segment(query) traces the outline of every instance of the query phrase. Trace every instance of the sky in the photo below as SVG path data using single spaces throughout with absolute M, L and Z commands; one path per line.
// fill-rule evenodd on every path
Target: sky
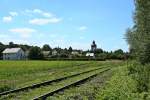
M 67 48 L 71 46 L 75 49 L 81 49 L 85 50 L 90 49 L 90 46 L 93 40 L 95 40 L 98 47 L 108 51 L 119 49 L 123 49 L 124 51 L 128 51 L 128 46 L 125 40 L 125 35 L 126 29 L 133 26 L 134 0 L 0 0 L 0 42 L 7 44 L 11 41 L 15 43 L 41 46 L 45 44 L 49 44 L 52 48 L 56 47 Z

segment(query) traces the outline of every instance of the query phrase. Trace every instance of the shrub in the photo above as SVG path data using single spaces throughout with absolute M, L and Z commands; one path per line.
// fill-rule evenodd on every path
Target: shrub
M 145 94 L 144 93 L 140 93 L 142 94 L 137 93 L 137 84 L 138 84 L 136 80 L 135 80 L 130 76 L 127 74 L 129 73 L 127 67 L 121 67 L 123 68 L 118 68 L 114 76 L 113 75 L 110 81 L 109 80 L 105 87 L 101 90 L 97 96 L 97 100 L 142 100 L 144 98 Z
M 134 63 L 136 64 L 131 64 L 129 67 L 128 65 L 129 73 L 132 73 L 132 78 L 137 81 L 137 89 L 139 93 L 144 92 L 148 92 L 149 88 L 149 85 L 150 81 L 149 83 L 150 78 L 149 80 L 150 76 L 150 65 L 149 64 L 145 65 L 140 65 L 142 64 Z

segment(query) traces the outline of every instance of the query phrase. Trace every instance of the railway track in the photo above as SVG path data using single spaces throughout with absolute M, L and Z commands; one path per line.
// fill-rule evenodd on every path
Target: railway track
M 78 73 L 68 76 L 62 77 L 63 78 L 58 78 L 56 79 L 43 82 L 39 83 L 24 87 L 12 90 L 8 91 L 7 91 L 0 93 L 0 97 L 4 95 L 6 95 L 19 92 L 28 90 L 29 89 L 40 88 L 38 87 L 49 85 L 54 82 L 58 82 L 66 79 L 69 78 L 81 75 L 82 74 L 89 73 L 90 72 L 104 68 L 106 67 L 99 67 L 101 68 L 97 68 L 90 70 Z
M 78 85 L 78 84 L 83 82 L 90 78 L 95 76 L 99 74 L 107 71 L 111 69 L 110 68 L 106 68 L 105 70 L 97 72 L 98 73 L 94 73 L 88 76 L 76 81 L 69 84 L 63 86 L 57 89 L 52 91 L 39 96 L 32 99 L 33 100 L 47 100 L 45 99 L 49 96 L 52 96 L 53 94 L 58 93 L 58 92 L 63 90 L 72 86 Z

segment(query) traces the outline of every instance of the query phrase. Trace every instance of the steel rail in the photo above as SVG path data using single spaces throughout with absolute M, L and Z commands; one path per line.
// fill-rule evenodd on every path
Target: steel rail
M 31 100 L 47 100 L 45 99 L 49 96 L 52 96 L 53 94 L 58 93 L 58 92 L 63 90 L 72 86 L 78 85 L 78 84 L 83 82 L 90 78 L 95 76 L 99 74 L 107 71 L 111 69 L 109 68 L 107 68 L 107 69 L 99 72 L 91 75 L 87 77 L 77 81 L 69 84 L 70 85 L 66 85 L 62 87 L 52 91 L 44 94 L 40 96 L 34 98 Z
M 83 72 L 82 72 L 68 76 L 63 77 L 51 80 L 50 80 L 43 82 L 39 83 L 24 87 L 12 90 L 8 91 L 7 91 L 0 93 L 0 97 L 4 95 L 7 95 L 12 93 L 16 93 L 21 91 L 25 91 L 25 90 L 37 88 L 43 86 L 48 85 L 54 82 L 58 82 L 66 79 L 69 78 L 83 74 L 88 73 L 99 69 L 106 68 L 104 67 L 100 67 L 98 68 L 97 68 Z

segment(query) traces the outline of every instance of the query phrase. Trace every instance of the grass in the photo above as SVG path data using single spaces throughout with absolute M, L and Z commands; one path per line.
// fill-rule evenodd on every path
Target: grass
M 125 64 L 119 61 L 100 61 L 102 62 L 96 61 L 0 61 L 0 92 L 6 91 L 7 90 L 14 89 L 20 87 L 31 85 L 35 83 L 37 83 L 53 79 L 70 75 L 88 70 L 95 68 L 104 66 L 108 66 L 115 67 L 119 65 L 123 65 Z M 80 65 L 82 66 L 79 66 Z M 45 92 L 45 89 L 44 90 Z
M 108 81 L 104 88 L 102 90 L 101 89 L 97 95 L 97 99 L 95 100 L 150 100 L 149 96 L 149 92 L 139 92 L 139 86 L 142 87 L 142 84 L 139 85 L 139 81 L 140 83 L 143 82 L 144 84 L 148 84 L 147 81 L 149 81 L 149 79 L 146 80 L 146 82 L 142 80 L 143 79 L 145 80 L 146 77 L 145 76 L 141 78 L 141 75 L 139 78 L 139 76 L 142 72 L 142 76 L 143 75 L 147 74 L 145 70 L 140 70 L 141 73 L 140 73 L 136 70 L 135 70 L 137 65 L 138 67 L 139 65 L 136 64 L 136 65 L 132 66 L 132 68 L 126 65 L 118 67 L 119 68 L 114 69 L 115 74 L 112 77 L 110 81 Z M 144 66 L 139 66 L 142 68 Z M 134 71 L 133 69 L 134 67 Z
M 21 84 L 26 84 L 24 83 L 30 84 L 31 81 L 37 81 L 41 79 L 43 82 L 44 78 L 46 80 L 50 75 L 52 79 L 52 76 L 56 75 L 56 72 L 60 72 L 64 70 L 69 70 L 71 68 L 75 68 L 77 65 L 86 63 L 88 62 L 62 62 L 50 61 L 52 62 L 46 61 L 1 61 L 0 64 L 0 90 L 1 92 L 5 90 L 12 89 L 17 87 L 24 86 Z
M 46 100 L 95 100 L 96 94 L 100 88 L 101 89 L 105 84 L 105 82 L 111 78 L 112 72 L 110 69 L 109 71 L 108 71 L 104 73 L 102 73 L 90 79 L 83 83 L 76 86 L 77 87 L 72 87 L 63 91 L 59 92 L 60 93 L 53 95 L 55 96 L 51 96 Z
M 103 71 L 107 68 L 102 68 L 104 69 L 101 69 L 91 72 L 78 76 L 73 77 L 69 78 L 66 80 L 61 81 L 56 83 L 50 84 L 52 85 L 45 86 L 35 89 L 30 90 L 27 92 L 21 92 L 16 94 L 18 95 L 14 94 L 13 96 L 13 94 L 8 97 L 9 99 L 10 100 L 16 99 L 23 100 L 29 100 L 37 96 L 39 96 L 43 94 L 47 93 L 51 91 L 53 91 L 62 87 L 66 86 L 79 80 L 83 79 L 87 77 L 96 74 L 94 73 L 98 73 Z M 5 100 L 8 98 L 4 98 Z

